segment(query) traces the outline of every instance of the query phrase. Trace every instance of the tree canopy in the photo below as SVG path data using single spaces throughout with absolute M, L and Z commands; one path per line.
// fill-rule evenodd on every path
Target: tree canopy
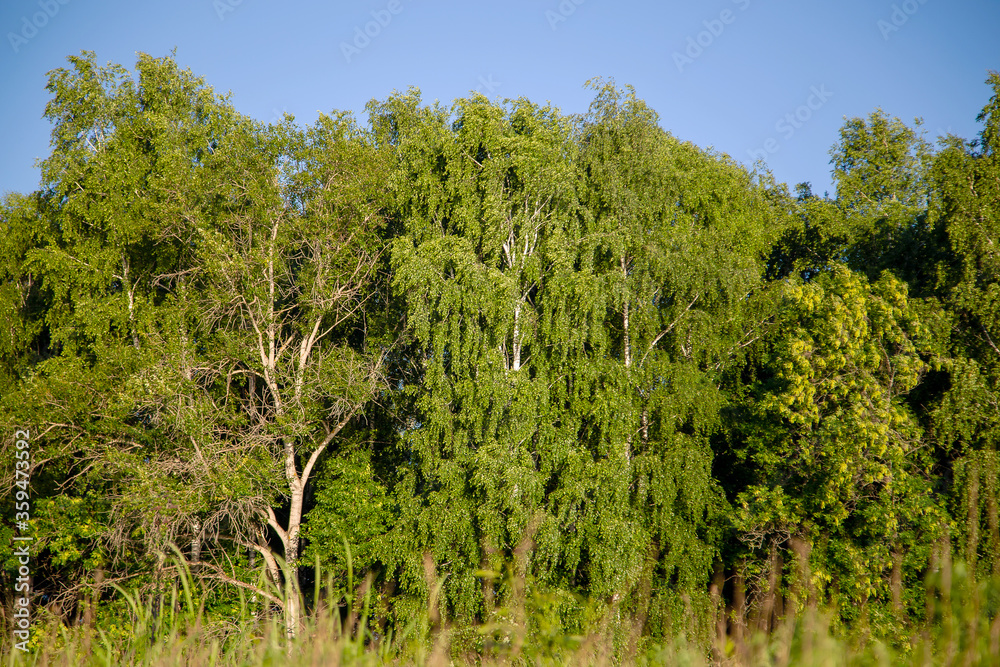
M 820 198 L 800 183 L 794 196 L 770 176 L 673 136 L 632 88 L 595 79 L 588 112 L 572 116 L 525 99 L 492 101 L 480 95 L 427 106 L 416 88 L 369 103 L 367 124 L 335 111 L 301 127 L 291 115 L 267 125 L 250 119 L 172 59 L 139 55 L 134 74 L 85 52 L 49 75 L 52 145 L 36 192 L 7 194 L 0 205 L 0 419 L 6 444 L 20 428 L 33 432 L 31 529 L 40 563 L 32 587 L 71 618 L 121 582 L 158 592 L 178 571 L 168 558 L 173 544 L 223 609 L 243 590 L 297 633 L 302 617 L 300 589 L 318 559 L 346 585 L 348 568 L 379 588 L 380 623 L 402 628 L 431 604 L 448 623 L 487 623 L 528 593 L 552 600 L 554 624 L 570 633 L 597 610 L 612 611 L 643 635 L 708 641 L 718 609 L 729 604 L 733 626 L 815 603 L 830 607 L 844 627 L 861 624 L 890 641 L 922 617 L 923 577 L 954 552 L 979 577 L 1000 576 L 1000 530 L 997 518 L 1000 346 L 1000 75 L 991 72 L 979 138 L 925 140 L 921 128 L 877 111 L 847 121 L 830 153 L 837 196 Z M 15 477 L 14 447 L 4 445 L 4 478 Z M 4 551 L 3 581 L 13 578 L 17 561 Z M 4 545 L 16 528 L 0 526 Z

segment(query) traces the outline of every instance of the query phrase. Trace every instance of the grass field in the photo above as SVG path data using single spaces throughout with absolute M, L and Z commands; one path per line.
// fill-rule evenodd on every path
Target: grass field
M 927 620 L 907 637 L 898 637 L 891 645 L 867 637 L 863 628 L 834 632 L 824 612 L 806 608 L 786 615 L 770 633 L 756 632 L 721 618 L 715 619 L 719 635 L 707 646 L 695 646 L 680 638 L 662 643 L 641 635 L 634 623 L 612 608 L 595 620 L 583 635 L 549 634 L 539 605 L 529 602 L 499 609 L 494 623 L 463 627 L 440 623 L 432 602 L 424 616 L 393 635 L 372 618 L 371 588 L 362 582 L 354 596 L 325 600 L 321 590 L 335 590 L 332 585 L 314 591 L 312 610 L 296 637 L 289 640 L 279 614 L 253 614 L 246 597 L 241 595 L 238 613 L 228 618 L 209 618 L 192 577 L 183 570 L 166 594 L 139 596 L 119 588 L 116 593 L 126 612 L 118 622 L 98 622 L 95 628 L 69 627 L 57 619 L 37 615 L 29 652 L 15 651 L 5 642 L 3 665 L 59 665 L 69 667 L 125 665 L 161 666 L 380 665 L 690 665 L 774 666 L 919 665 L 1000 666 L 1000 581 L 975 583 L 958 563 L 951 570 L 928 579 Z

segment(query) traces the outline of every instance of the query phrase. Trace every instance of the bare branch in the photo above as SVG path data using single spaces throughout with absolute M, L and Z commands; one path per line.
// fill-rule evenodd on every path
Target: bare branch
M 649 354 L 658 342 L 676 326 L 684 315 L 691 309 L 700 296 L 700 294 L 696 294 L 694 298 L 674 321 L 664 330 L 657 335 L 649 345 L 647 350 L 642 359 L 640 365 L 644 363 Z

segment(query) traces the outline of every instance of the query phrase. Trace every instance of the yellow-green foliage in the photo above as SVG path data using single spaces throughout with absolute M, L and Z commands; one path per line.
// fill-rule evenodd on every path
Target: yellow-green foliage
M 894 554 L 907 550 L 908 581 L 926 566 L 929 551 L 912 546 L 934 542 L 944 519 L 943 508 L 930 492 L 930 465 L 921 438 L 921 429 L 904 400 L 929 367 L 919 352 L 929 335 L 908 300 L 906 285 L 887 273 L 875 284 L 843 266 L 834 266 L 828 273 L 807 284 L 793 284 L 786 287 L 785 310 L 792 324 L 786 337 L 777 343 L 773 357 L 774 379 L 756 407 L 760 422 L 752 458 L 758 467 L 758 479 L 741 497 L 738 524 L 753 544 L 798 537 L 810 544 L 813 581 L 848 618 L 857 618 L 857 611 L 869 603 L 886 606 L 892 601 L 891 580 Z

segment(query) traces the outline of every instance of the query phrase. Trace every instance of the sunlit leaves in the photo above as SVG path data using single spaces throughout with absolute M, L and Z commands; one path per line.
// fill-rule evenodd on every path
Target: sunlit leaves
M 601 85 L 588 115 L 573 120 L 521 100 L 497 106 L 480 97 L 458 101 L 447 115 L 439 107 L 422 108 L 413 92 L 374 106 L 376 126 L 399 154 L 399 176 L 391 182 L 406 232 L 393 242 L 394 281 L 415 341 L 416 383 L 405 386 L 417 408 L 402 438 L 413 460 L 397 493 L 402 515 L 391 536 L 392 567 L 402 567 L 403 579 L 422 591 L 420 550 L 427 549 L 449 574 L 445 592 L 457 615 L 481 610 L 481 590 L 467 582 L 467 569 L 482 561 L 495 569 L 527 539 L 533 540 L 531 570 L 541 584 L 603 596 L 628 596 L 640 585 L 649 558 L 657 558 L 657 609 L 708 604 L 701 585 L 717 548 L 723 495 L 711 475 L 710 435 L 718 428 L 722 396 L 714 375 L 759 334 L 765 318 L 754 292 L 762 288 L 763 262 L 771 236 L 763 193 L 737 164 L 671 138 L 634 93 Z
M 890 552 L 903 537 L 933 534 L 942 509 L 929 494 L 930 461 L 922 445 L 923 432 L 905 400 L 929 368 L 921 354 L 931 337 L 909 302 L 905 285 L 887 273 L 875 284 L 839 265 L 832 271 L 809 283 L 789 283 L 785 292 L 786 333 L 771 357 L 774 379 L 757 404 L 758 417 L 772 426 L 760 429 L 751 441 L 759 481 L 741 495 L 738 524 L 752 541 L 798 536 L 827 545 L 813 551 L 815 562 L 854 578 L 853 592 L 844 591 L 852 601 L 863 601 L 876 591 L 888 592 L 880 582 Z

